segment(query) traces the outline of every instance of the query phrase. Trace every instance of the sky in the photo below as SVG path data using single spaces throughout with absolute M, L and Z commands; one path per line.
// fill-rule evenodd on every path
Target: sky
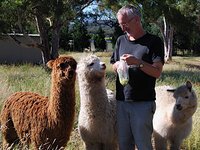
M 97 9 L 98 7 L 97 2 L 95 0 L 94 2 L 90 4 L 90 5 L 83 10 L 83 12 L 87 12 L 85 13 L 93 11 L 93 9 Z
M 95 1 L 92 3 L 82 11 L 85 13 L 94 12 L 96 12 L 94 11 L 98 9 L 98 5 L 96 1 Z M 98 19 L 101 20 L 103 19 L 104 20 L 110 20 L 112 17 L 112 19 L 116 17 L 114 16 L 113 15 L 111 12 L 107 11 L 106 12 L 107 15 L 99 15 L 102 16 Z

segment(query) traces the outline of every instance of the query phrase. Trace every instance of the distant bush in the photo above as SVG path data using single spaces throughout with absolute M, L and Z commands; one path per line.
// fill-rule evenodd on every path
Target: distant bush
M 97 32 L 93 37 L 95 47 L 96 51 L 102 51 L 106 50 L 106 45 L 105 34 L 101 27 L 100 26 Z
M 73 51 L 76 51 L 83 52 L 85 48 L 89 48 L 90 46 L 90 37 L 87 31 L 86 25 L 83 23 L 77 20 L 77 22 L 76 20 L 73 26 L 73 29 L 71 31 L 71 35 L 73 39 Z

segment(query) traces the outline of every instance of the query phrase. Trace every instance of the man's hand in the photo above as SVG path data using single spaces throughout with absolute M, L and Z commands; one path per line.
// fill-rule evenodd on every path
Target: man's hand
M 129 65 L 137 65 L 141 63 L 141 60 L 137 59 L 137 58 L 130 54 L 123 54 L 120 58 L 125 61 L 127 61 L 125 62 Z
M 113 69 L 116 73 L 117 71 L 117 69 L 119 65 L 119 61 L 115 62 L 112 66 Z
M 137 65 L 137 66 L 142 63 L 143 65 L 143 67 L 139 69 L 141 70 L 145 73 L 153 77 L 158 78 L 160 77 L 163 67 L 163 63 L 161 61 L 155 62 L 152 64 L 150 64 L 146 62 L 139 59 L 138 59 L 132 55 L 128 54 L 125 54 L 121 56 L 120 59 L 122 59 L 126 61 L 128 65 Z

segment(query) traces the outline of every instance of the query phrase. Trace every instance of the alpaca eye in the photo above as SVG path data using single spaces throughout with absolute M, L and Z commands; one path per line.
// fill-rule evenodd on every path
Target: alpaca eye
M 69 61 L 68 63 L 68 67 L 69 65 L 72 69 L 76 70 L 77 64 L 71 61 Z
M 186 99 L 190 98 L 188 97 L 190 96 L 185 96 Z
M 66 63 L 62 63 L 58 66 L 62 69 L 63 69 L 67 67 L 69 65 Z
M 87 66 L 93 66 L 94 64 L 95 63 L 91 63 Z

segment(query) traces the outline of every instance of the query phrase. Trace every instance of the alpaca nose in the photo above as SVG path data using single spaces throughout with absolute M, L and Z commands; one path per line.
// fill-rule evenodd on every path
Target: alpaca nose
M 102 64 L 103 69 L 106 69 L 106 65 L 104 64 Z
M 106 67 L 105 63 L 101 62 L 100 64 L 102 69 L 106 69 Z
M 182 108 L 181 104 L 176 104 L 176 109 L 181 110 L 182 110 Z

